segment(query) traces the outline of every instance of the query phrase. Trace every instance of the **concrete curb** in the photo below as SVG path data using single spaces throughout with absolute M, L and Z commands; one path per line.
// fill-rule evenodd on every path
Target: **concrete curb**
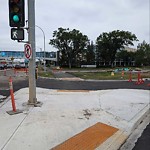
M 131 127 L 130 131 L 129 132 L 123 131 L 120 130 L 107 140 L 96 149 L 97 150 L 116 150 L 120 148 L 126 141 L 132 133 L 140 124 L 149 113 L 150 115 L 150 108 L 148 103 L 145 108 L 132 119 L 130 124 L 129 127 Z M 133 123 L 135 119 L 135 123 L 133 125 Z
M 120 150 L 125 150 L 129 149 L 129 150 L 133 149 L 136 144 L 136 143 L 139 138 L 139 136 L 140 138 L 143 132 L 146 128 L 147 126 L 150 122 L 150 112 L 144 119 L 142 123 L 140 123 L 136 129 L 132 132 L 126 141 L 121 147 Z
M 131 121 L 131 123 L 132 125 L 135 120 L 135 122 L 133 126 L 131 125 L 132 126 L 130 132 L 131 134 L 137 127 L 144 119 L 150 112 L 150 104 L 148 104 L 142 109 L 144 110 L 142 110 L 137 114 L 136 115 Z

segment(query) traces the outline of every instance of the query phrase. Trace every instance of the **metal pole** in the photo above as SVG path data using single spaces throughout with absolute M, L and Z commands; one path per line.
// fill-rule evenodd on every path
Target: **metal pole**
M 42 28 L 36 25 L 35 26 L 37 27 L 42 31 L 44 39 L 44 73 L 46 71 L 45 62 L 45 34 Z
M 32 51 L 32 56 L 30 60 L 29 61 L 29 99 L 28 104 L 33 105 L 35 105 L 37 103 L 36 92 L 36 86 L 35 71 L 36 67 L 35 62 L 36 53 L 35 48 L 36 47 L 35 44 L 35 0 L 28 0 L 28 21 L 29 31 L 28 38 L 30 45 L 31 43 Z

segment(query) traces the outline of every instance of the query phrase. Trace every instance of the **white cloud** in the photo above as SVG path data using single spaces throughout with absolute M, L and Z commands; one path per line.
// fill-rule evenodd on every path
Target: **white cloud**
M 149 41 L 149 19 L 150 15 L 149 8 L 149 0 L 145 0 L 143 3 L 143 0 L 112 0 L 114 1 L 107 0 L 103 1 L 97 0 L 78 0 L 74 1 L 68 0 L 46 0 L 40 1 L 42 0 L 35 0 L 36 14 L 36 24 L 44 30 L 46 38 L 46 51 L 49 51 L 53 49 L 48 43 L 50 38 L 52 38 L 53 31 L 58 29 L 60 27 L 68 28 L 72 29 L 74 28 L 80 30 L 82 33 L 88 35 L 89 39 L 95 41 L 98 36 L 103 32 L 109 32 L 116 29 L 129 31 L 135 34 L 138 38 L 140 43 L 144 40 Z M 10 39 L 10 28 L 8 24 L 8 2 L 5 0 L 1 0 L 0 16 L 1 20 L 0 27 L 1 25 L 0 32 L 0 49 L 5 49 L 9 50 L 14 49 L 18 50 L 23 48 L 22 44 L 15 42 Z M 36 43 L 37 47 L 43 48 L 43 34 L 40 29 L 36 29 Z

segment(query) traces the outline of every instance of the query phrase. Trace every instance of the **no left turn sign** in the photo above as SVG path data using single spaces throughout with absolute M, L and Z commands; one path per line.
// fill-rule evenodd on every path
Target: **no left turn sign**
M 26 44 L 24 45 L 24 49 L 25 57 L 28 59 L 30 59 L 32 55 L 32 51 L 31 44 Z

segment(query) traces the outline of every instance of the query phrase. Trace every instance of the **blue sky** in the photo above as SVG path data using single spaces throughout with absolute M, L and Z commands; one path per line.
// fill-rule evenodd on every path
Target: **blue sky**
M 140 41 L 135 43 L 135 46 L 143 41 L 149 42 L 150 33 L 149 29 L 150 23 L 150 12 L 149 10 L 150 4 L 149 0 L 104 0 L 106 1 L 98 0 L 74 0 L 76 1 L 68 0 L 35 0 L 36 20 L 36 25 L 40 26 L 43 30 L 45 34 L 46 38 L 46 51 L 52 51 L 55 49 L 48 44 L 50 39 L 52 38 L 53 31 L 58 29 L 60 27 L 80 30 L 81 32 L 89 37 L 89 39 L 95 41 L 100 34 L 104 32 L 110 32 L 114 30 L 120 30 L 129 31 L 135 34 Z M 0 24 L 0 50 L 24 50 L 24 44 L 11 40 L 10 36 L 10 32 L 8 12 L 8 0 L 1 0 L 0 11 L 0 19 L 1 17 Z M 42 48 L 43 50 L 43 35 L 39 28 L 36 28 L 36 48 L 38 52 Z M 27 13 L 27 3 L 26 5 L 26 15 Z M 27 34 L 26 39 L 27 41 Z

